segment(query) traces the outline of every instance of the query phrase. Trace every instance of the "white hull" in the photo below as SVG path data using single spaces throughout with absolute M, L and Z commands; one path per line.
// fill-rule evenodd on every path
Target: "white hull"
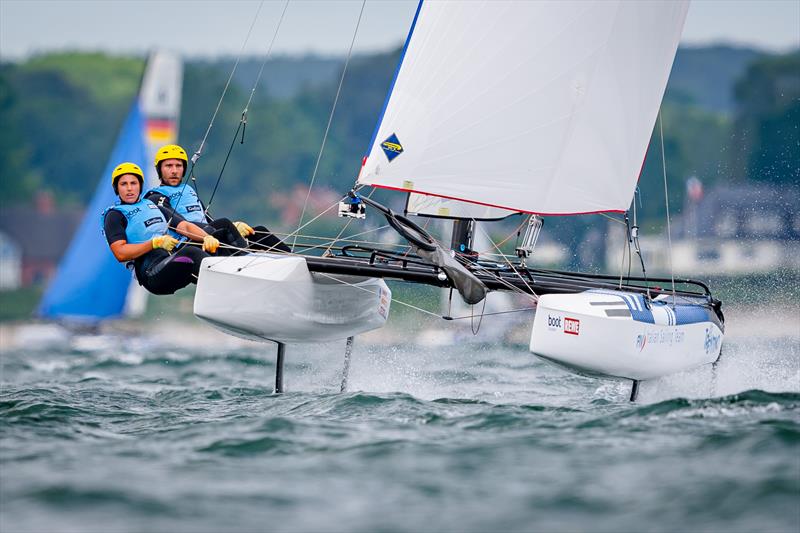
M 721 349 L 723 333 L 718 324 L 701 305 L 679 305 L 676 311 L 662 301 L 653 302 L 648 308 L 639 296 L 619 291 L 588 291 L 583 293 L 542 295 L 539 299 L 531 337 L 530 350 L 536 355 L 580 373 L 640 380 L 657 378 L 716 361 Z
M 388 316 L 392 293 L 382 279 L 310 273 L 303 257 L 263 254 L 203 259 L 194 302 L 194 315 L 227 333 L 253 340 L 265 340 L 289 343 L 320 342 L 337 340 L 382 327 Z

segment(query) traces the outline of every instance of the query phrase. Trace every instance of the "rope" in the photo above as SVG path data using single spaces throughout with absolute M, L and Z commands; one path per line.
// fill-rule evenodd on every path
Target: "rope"
M 371 294 L 378 294 L 373 291 L 369 289 L 344 281 L 326 273 L 318 272 L 316 274 L 326 277 L 332 280 L 345 285 L 351 286 L 360 290 L 367 292 Z M 431 316 L 438 318 L 443 318 L 443 316 L 405 302 L 398 300 L 393 298 L 392 301 Z
M 666 212 L 667 230 L 669 247 L 670 269 L 672 288 L 673 299 L 672 303 L 674 308 L 676 300 L 676 295 L 674 271 L 673 260 L 673 252 L 671 236 L 670 213 L 668 190 L 664 144 L 663 123 L 661 112 L 659 109 L 659 125 L 663 175 L 665 194 Z
M 534 299 L 534 301 L 538 301 L 538 296 L 533 290 L 525 279 L 508 259 L 506 259 L 506 263 L 523 282 L 530 292 L 531 293 L 526 293 L 520 289 L 517 288 L 509 283 L 506 285 L 511 286 L 513 290 L 530 297 Z M 499 252 L 502 254 L 501 250 L 495 245 L 491 238 L 482 226 L 480 228 L 484 235 L 493 245 L 497 250 Z M 505 284 L 507 283 L 498 276 L 491 273 L 491 275 L 495 276 L 498 280 Z
M 314 218 L 309 221 L 305 224 L 297 229 L 296 231 L 289 234 L 282 234 L 288 237 L 294 236 L 295 243 L 296 245 L 296 238 L 297 232 L 312 223 L 318 219 L 323 216 L 334 207 L 338 205 L 338 201 L 333 204 L 320 213 Z M 263 258 L 258 256 L 254 256 L 252 260 L 245 265 L 241 267 L 241 270 L 248 268 L 255 265 L 260 264 L 259 261 L 270 260 L 269 258 Z M 298 255 L 294 253 L 291 253 L 281 252 L 287 255 Z
M 624 277 L 626 256 L 628 260 L 628 273 L 630 277 L 630 271 L 632 259 L 631 258 L 630 242 L 631 238 L 630 229 L 629 225 L 626 224 L 626 233 L 625 244 L 622 248 L 622 258 L 620 268 L 619 290 L 621 290 L 623 286 L 623 281 Z
M 523 221 L 505 238 L 493 246 L 498 249 L 509 240 L 516 235 L 519 236 L 519 233 L 524 225 L 527 223 L 527 219 L 523 216 Z M 502 258 L 507 256 L 501 252 L 500 254 L 490 254 L 488 249 L 485 252 L 481 250 L 480 255 L 500 255 Z
M 379 231 L 391 227 L 387 224 L 373 229 L 350 235 L 345 238 L 338 238 L 335 242 L 353 243 L 363 245 L 390 246 L 396 248 L 408 249 L 410 245 L 394 244 L 374 241 L 356 240 L 351 238 L 372 232 Z M 324 245 L 330 241 L 330 237 L 315 236 L 313 235 L 298 234 L 297 238 L 324 240 L 326 243 L 320 243 L 320 246 Z M 264 234 L 271 233 L 276 236 L 281 236 L 292 235 L 290 234 L 275 232 L 263 232 L 256 230 L 256 234 Z
M 204 136 L 198 149 L 192 157 L 192 167 L 202 154 L 202 151 L 209 135 L 228 89 L 239 63 L 256 22 L 264 2 L 264 0 L 261 0 L 258 7 L 240 51 L 226 83 L 210 122 Z
M 484 297 L 482 307 L 477 326 L 475 325 L 474 318 L 474 305 L 471 306 L 471 315 L 470 326 L 473 336 L 475 336 L 479 333 L 482 322 L 485 315 L 485 310 L 487 297 Z
M 350 224 L 354 219 L 353 218 L 349 218 L 346 223 L 340 231 L 335 240 L 331 242 L 330 246 L 326 249 L 323 255 L 329 255 L 330 249 L 333 245 L 341 236 Z M 371 198 L 371 196 L 375 191 L 375 189 L 372 189 L 367 197 L 367 198 Z M 309 198 L 307 196 L 306 200 Z M 310 195 L 310 188 L 309 193 Z
M 246 36 L 221 94 L 216 107 L 197 151 L 192 155 L 190 168 L 187 171 L 187 175 L 193 178 L 193 174 L 195 166 L 202 154 L 203 149 L 228 90 L 241 58 L 243 54 L 261 10 L 264 0 L 261 1 L 253 18 Z M 175 214 L 177 207 L 189 181 L 188 178 L 184 183 L 172 209 L 169 220 L 166 222 L 170 225 Z
M 481 313 L 481 316 L 490 316 L 508 314 L 529 311 L 536 310 L 536 307 L 527 307 L 525 308 L 521 308 L 503 311 L 485 313 Z M 470 318 L 474 318 L 474 315 L 464 315 L 466 316 L 454 317 L 442 317 L 448 320 L 461 320 Z
M 244 139 L 249 109 L 251 103 L 267 62 L 271 56 L 273 46 L 276 40 L 287 10 L 289 4 L 289 0 L 287 0 L 281 14 L 261 65 L 255 81 L 251 89 L 249 97 L 242 112 L 241 118 L 238 125 L 230 145 L 211 195 L 205 208 L 206 214 L 210 208 L 222 178 L 223 174 L 239 133 L 241 131 L 242 135 L 240 144 L 244 144 Z
M 302 249 L 299 251 L 295 251 L 296 254 L 303 254 L 311 250 L 318 249 L 326 246 L 326 253 L 330 250 L 335 243 L 340 242 L 353 242 L 359 244 L 375 244 L 379 245 L 384 243 L 355 240 L 351 237 L 355 237 L 384 229 L 390 227 L 388 224 L 380 227 L 368 230 L 351 235 L 345 239 L 337 238 Z M 403 246 L 402 248 L 408 248 L 408 246 Z M 311 237 L 314 238 L 322 238 L 320 237 Z
M 301 213 L 297 231 L 301 229 L 303 223 L 303 219 L 318 170 L 337 105 L 343 83 L 352 54 L 353 48 L 361 21 L 366 1 L 367 0 L 363 0 L 356 26 L 353 35 L 348 53 L 339 83 L 334 101 L 317 158 Z M 296 241 L 296 236 L 292 247 L 293 248 Z

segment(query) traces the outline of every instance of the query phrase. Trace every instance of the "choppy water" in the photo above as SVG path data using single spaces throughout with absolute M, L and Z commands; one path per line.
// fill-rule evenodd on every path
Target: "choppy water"
M 257 344 L 232 348 L 183 349 L 144 338 L 73 338 L 58 348 L 14 350 L 2 354 L 0 406 L 0 531 L 455 531 L 798 531 L 800 525 L 800 350 L 796 338 L 729 342 L 715 378 L 709 369 L 643 384 L 639 403 L 628 403 L 629 383 L 582 378 L 541 363 L 520 348 L 480 345 L 442 348 L 355 346 L 348 393 L 338 393 L 343 344 L 289 348 L 286 370 L 287 394 L 273 396 L 274 348 Z

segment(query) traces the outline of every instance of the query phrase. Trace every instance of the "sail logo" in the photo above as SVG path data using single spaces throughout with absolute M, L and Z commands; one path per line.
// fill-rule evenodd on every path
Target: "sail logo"
M 399 155 L 403 152 L 403 148 L 399 140 L 395 134 L 393 134 L 381 143 L 381 147 L 386 155 L 389 162 L 390 162 Z
M 565 317 L 564 320 L 564 334 L 579 335 L 580 331 L 580 321 L 576 319 Z

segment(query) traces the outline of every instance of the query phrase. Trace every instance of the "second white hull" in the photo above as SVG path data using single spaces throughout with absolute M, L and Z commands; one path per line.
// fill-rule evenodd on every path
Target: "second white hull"
M 701 316 L 706 310 L 701 306 L 684 306 L 687 312 L 682 316 L 680 306 L 677 313 L 663 302 L 652 302 L 648 310 L 641 297 L 620 291 L 588 291 L 576 294 L 553 294 L 540 297 L 534 322 L 530 345 L 531 352 L 545 359 L 583 374 L 628 378 L 637 380 L 652 379 L 672 374 L 716 361 L 721 349 L 723 333 L 718 322 Z

